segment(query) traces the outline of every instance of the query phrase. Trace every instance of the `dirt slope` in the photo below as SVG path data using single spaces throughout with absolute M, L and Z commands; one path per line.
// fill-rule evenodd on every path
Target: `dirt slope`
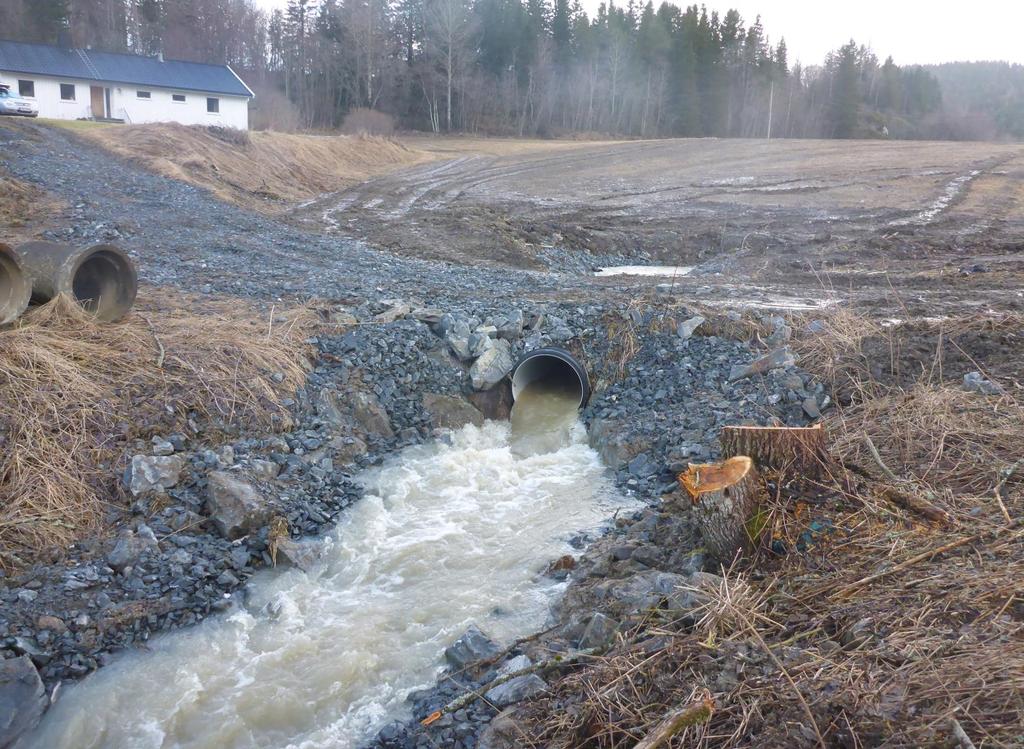
M 291 204 L 310 199 L 322 193 L 340 190 L 374 176 L 431 159 L 431 155 L 386 138 L 363 136 L 327 136 L 268 132 L 240 133 L 171 124 L 79 128 L 78 135 L 119 155 L 135 161 L 151 171 L 209 189 L 220 199 L 275 215 Z

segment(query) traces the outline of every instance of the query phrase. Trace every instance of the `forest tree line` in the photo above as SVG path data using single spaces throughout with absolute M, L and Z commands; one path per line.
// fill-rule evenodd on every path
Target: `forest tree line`
M 291 0 L 280 10 L 265 14 L 249 0 L 0 0 L 1 37 L 47 42 L 69 37 L 75 46 L 231 64 L 258 93 L 256 121 L 278 127 L 336 129 L 353 110 L 375 110 L 391 116 L 402 128 L 539 136 L 591 133 L 644 137 L 681 136 L 762 137 L 771 137 L 1024 138 L 1024 67 L 1006 65 L 900 66 L 851 41 L 811 67 L 792 62 L 783 36 L 771 39 L 758 18 L 750 22 L 733 9 L 721 15 L 698 5 L 604 4 L 589 18 L 577 0 Z

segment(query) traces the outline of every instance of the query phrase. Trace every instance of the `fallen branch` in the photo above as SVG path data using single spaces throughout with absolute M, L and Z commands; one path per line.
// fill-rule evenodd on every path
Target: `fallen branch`
M 475 690 L 469 692 L 451 701 L 439 710 L 432 713 L 421 721 L 421 725 L 428 726 L 446 714 L 454 712 L 480 699 L 493 688 L 524 675 L 549 668 L 569 665 L 584 658 L 599 654 L 604 648 L 593 648 L 578 651 L 562 656 L 558 656 L 506 674 L 499 676 Z
M 662 719 L 657 726 L 635 745 L 634 749 L 656 749 L 668 741 L 679 732 L 687 728 L 703 724 L 709 721 L 714 711 L 714 701 L 708 697 L 703 700 L 672 712 Z
M 956 718 L 951 718 L 951 728 L 953 735 L 957 742 L 959 749 L 976 749 L 976 748 L 972 741 Z
M 953 518 L 947 511 L 934 505 L 922 498 L 903 493 L 892 487 L 884 487 L 880 493 L 883 498 L 903 508 L 921 515 L 931 521 L 945 523 L 952 522 Z
M 878 450 L 869 435 L 865 434 L 864 439 L 866 445 L 876 463 L 886 476 L 894 483 L 900 483 L 901 481 L 884 462 Z
M 1004 502 L 1001 493 L 1003 488 L 1007 482 L 1013 475 L 1024 460 L 1019 460 L 1002 470 L 999 475 L 999 479 L 994 489 L 994 496 L 1008 524 L 1011 523 L 1012 519 Z

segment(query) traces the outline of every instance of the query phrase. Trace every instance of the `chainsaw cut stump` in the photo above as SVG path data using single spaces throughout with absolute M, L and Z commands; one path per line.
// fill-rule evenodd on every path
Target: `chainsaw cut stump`
M 727 458 L 735 456 L 748 456 L 761 471 L 775 471 L 785 474 L 807 478 L 819 478 L 832 461 L 826 449 L 825 431 L 820 423 L 809 427 L 731 426 L 723 427 L 719 437 L 723 454 Z
M 708 552 L 724 564 L 730 563 L 737 554 L 751 551 L 762 532 L 764 523 L 762 507 L 767 496 L 753 460 L 746 456 L 735 456 L 721 463 L 703 464 L 690 464 L 687 470 L 678 477 L 679 483 L 691 498 L 695 520 Z

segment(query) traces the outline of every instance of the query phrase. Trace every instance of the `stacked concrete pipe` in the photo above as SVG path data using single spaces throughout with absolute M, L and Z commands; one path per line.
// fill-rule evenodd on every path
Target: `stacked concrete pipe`
M 17 251 L 26 272 L 31 279 L 31 300 L 36 303 L 46 303 L 62 293 L 78 302 L 83 308 L 103 321 L 115 321 L 124 317 L 132 307 L 137 293 L 137 272 L 130 258 L 118 246 L 103 244 L 82 248 L 51 242 L 37 241 L 21 245 Z
M 32 289 L 32 285 L 18 254 L 8 245 L 0 243 L 0 325 L 4 325 L 14 321 L 24 312 L 29 303 Z

